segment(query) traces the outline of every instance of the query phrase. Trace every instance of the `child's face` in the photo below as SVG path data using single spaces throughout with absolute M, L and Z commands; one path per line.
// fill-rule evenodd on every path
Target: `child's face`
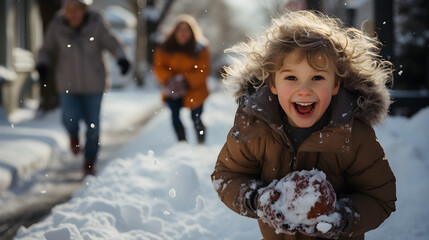
M 275 74 L 274 85 L 270 87 L 273 94 L 278 95 L 279 103 L 286 114 L 290 125 L 295 127 L 306 128 L 313 126 L 323 115 L 327 109 L 331 101 L 332 96 L 337 94 L 341 83 L 335 84 L 335 73 L 333 63 L 329 62 L 326 57 L 318 53 L 313 56 L 316 66 L 329 66 L 323 70 L 318 70 L 312 67 L 308 62 L 306 54 L 300 50 L 295 50 L 284 57 L 283 65 Z

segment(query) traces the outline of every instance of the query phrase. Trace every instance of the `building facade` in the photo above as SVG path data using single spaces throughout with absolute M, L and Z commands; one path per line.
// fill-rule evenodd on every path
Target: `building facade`
M 27 99 L 38 99 L 39 91 L 38 77 L 34 70 L 37 51 L 41 45 L 43 40 L 43 36 L 42 23 L 39 8 L 36 0 L 4 0 L 0 2 L 0 104 L 7 116 L 22 106 Z

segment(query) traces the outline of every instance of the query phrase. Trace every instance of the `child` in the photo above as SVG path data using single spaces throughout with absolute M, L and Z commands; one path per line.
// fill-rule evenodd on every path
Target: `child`
M 319 238 L 364 239 L 364 233 L 379 226 L 395 209 L 396 194 L 395 185 L 396 181 L 372 127 L 386 118 L 390 102 L 389 93 L 384 83 L 392 79 L 392 70 L 390 62 L 381 60 L 377 54 L 379 42 L 356 29 L 343 27 L 340 21 L 321 14 L 307 11 L 289 12 L 273 21 L 265 34 L 258 39 L 233 47 L 230 51 L 242 55 L 244 59 L 227 68 L 226 83 L 236 87 L 236 97 L 239 104 L 234 124 L 220 153 L 212 177 L 212 181 L 222 201 L 232 210 L 244 216 L 257 218 L 264 239 L 315 239 Z M 327 231 L 322 231 L 314 225 L 292 225 L 285 222 L 283 212 L 267 211 L 276 201 L 281 193 L 274 190 L 276 184 L 290 172 L 313 169 L 323 171 L 335 190 L 337 199 L 334 214 L 341 217 L 334 220 L 326 216 L 319 217 L 333 226 Z M 261 196 L 268 192 L 272 201 L 261 200 Z
M 192 16 L 184 14 L 178 16 L 176 23 L 164 42 L 156 49 L 154 55 L 153 68 L 155 75 L 163 90 L 162 98 L 167 104 L 171 111 L 172 122 L 178 141 L 187 141 L 185 129 L 180 118 L 180 110 L 184 107 L 191 109 L 191 118 L 193 122 L 199 144 L 204 144 L 206 135 L 205 128 L 201 118 L 203 111 L 203 105 L 209 94 L 206 80 L 210 71 L 210 57 L 208 43 L 202 34 L 196 21 Z

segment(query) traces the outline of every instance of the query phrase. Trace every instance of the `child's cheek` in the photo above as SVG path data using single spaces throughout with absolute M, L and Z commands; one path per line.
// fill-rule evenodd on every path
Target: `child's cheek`
M 328 107 L 331 101 L 332 97 L 332 92 L 328 90 L 329 91 L 323 91 L 321 95 L 319 95 L 320 105 L 322 111 L 325 112 L 325 111 Z
M 285 96 L 286 95 L 283 95 L 279 93 L 278 98 L 279 103 L 283 110 L 288 116 L 291 112 L 291 107 L 290 98 Z

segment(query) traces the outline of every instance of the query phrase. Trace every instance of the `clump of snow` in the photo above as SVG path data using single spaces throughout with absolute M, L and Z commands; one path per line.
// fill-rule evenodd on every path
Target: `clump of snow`
M 172 187 L 169 194 L 171 198 L 170 201 L 173 207 L 177 210 L 183 210 L 190 209 L 194 208 L 200 185 L 195 169 L 189 165 L 181 164 L 176 168 L 170 176 L 170 186 Z
M 317 230 L 323 233 L 327 233 L 332 227 L 332 224 L 325 222 L 321 222 L 316 225 Z
M 305 170 L 293 172 L 275 183 L 274 190 L 280 193 L 278 200 L 272 203 L 270 191 L 265 191 L 260 197 L 260 204 L 265 205 L 271 204 L 271 210 L 277 213 L 281 212 L 284 217 L 284 223 L 288 225 L 293 229 L 302 225 L 315 225 L 319 222 L 324 221 L 332 222 L 337 221 L 338 215 L 336 214 L 330 214 L 334 208 L 336 200 L 336 196 L 333 187 L 326 179 L 325 173 L 316 169 L 309 171 Z M 258 215 L 263 216 L 264 215 L 263 211 L 258 211 Z
M 71 200 L 52 209 L 51 214 L 42 221 L 27 228 L 22 227 L 14 239 L 44 239 L 49 235 L 53 239 L 92 239 L 187 240 L 211 240 L 226 239 L 233 240 L 261 238 L 257 223 L 254 219 L 245 218 L 228 209 L 220 200 L 212 185 L 210 176 L 218 154 L 224 142 L 225 137 L 233 123 L 234 112 L 236 107 L 234 99 L 221 94 L 211 94 L 202 116 L 208 132 L 206 146 L 198 145 L 189 110 L 184 109 L 182 118 L 189 135 L 189 144 L 176 143 L 169 111 L 162 111 L 158 113 L 155 120 L 148 123 L 141 135 L 115 153 L 112 160 L 106 166 L 100 166 L 96 177 L 88 177 L 84 179 L 84 187 L 75 193 Z

